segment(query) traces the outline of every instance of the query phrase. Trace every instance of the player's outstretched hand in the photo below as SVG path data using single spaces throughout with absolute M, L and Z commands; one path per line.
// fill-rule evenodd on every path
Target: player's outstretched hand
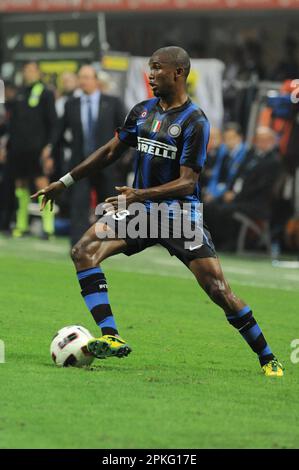
M 52 183 L 48 186 L 43 189 L 38 191 L 30 197 L 32 198 L 30 199 L 35 199 L 39 197 L 39 196 L 43 196 L 43 198 L 41 202 L 40 210 L 43 210 L 49 200 L 50 202 L 50 206 L 51 212 L 53 209 L 53 205 L 55 200 L 60 193 L 62 193 L 65 188 L 65 186 L 61 181 L 57 181 Z

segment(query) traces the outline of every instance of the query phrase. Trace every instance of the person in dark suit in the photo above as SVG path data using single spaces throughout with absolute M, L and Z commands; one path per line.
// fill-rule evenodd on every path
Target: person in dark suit
M 217 235 L 217 245 L 233 248 L 234 246 L 235 238 L 239 225 L 233 216 L 235 212 L 240 212 L 255 220 L 270 220 L 271 216 L 271 210 L 274 186 L 283 170 L 281 159 L 276 144 L 276 136 L 272 129 L 264 127 L 258 127 L 256 133 L 254 147 L 247 155 L 237 174 L 233 184 L 226 192 L 221 200 L 214 201 L 204 206 L 204 213 L 205 219 L 213 236 Z
M 71 157 L 69 161 L 69 169 L 77 165 L 97 149 L 103 145 L 113 137 L 116 129 L 123 124 L 125 113 L 121 101 L 116 97 L 105 94 L 100 91 L 96 70 L 91 65 L 85 65 L 80 68 L 78 76 L 80 96 L 75 96 L 66 101 L 64 114 L 60 121 L 58 130 L 53 143 L 53 147 L 62 142 L 65 131 L 71 132 Z M 114 167 L 110 167 L 97 172 L 88 180 L 84 180 L 70 190 L 70 203 L 71 241 L 72 245 L 78 241 L 90 225 L 90 191 L 93 186 L 96 190 L 98 203 L 104 201 L 106 197 L 115 194 L 116 174 Z
M 239 124 L 235 123 L 228 123 L 225 127 L 223 135 L 223 143 L 219 147 L 210 176 L 205 193 L 204 202 L 210 202 L 216 200 L 221 200 L 226 192 L 234 182 L 237 174 L 242 166 L 248 151 L 248 147 L 243 138 L 242 130 Z

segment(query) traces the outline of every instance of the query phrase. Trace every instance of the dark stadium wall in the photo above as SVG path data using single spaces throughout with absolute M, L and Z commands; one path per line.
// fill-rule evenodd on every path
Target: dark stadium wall
M 291 35 L 299 43 L 299 32 L 297 26 L 299 19 L 299 12 L 246 12 L 230 10 L 224 14 L 219 12 L 191 12 L 155 13 L 121 13 L 106 14 L 107 40 L 113 50 L 126 51 L 133 55 L 150 55 L 152 51 L 167 44 L 177 44 L 188 49 L 190 55 L 196 58 L 214 57 L 226 61 L 230 59 L 230 53 L 237 45 L 241 45 L 248 41 L 255 41 L 260 44 L 266 69 L 271 70 L 284 54 L 284 44 L 285 38 Z
M 246 11 L 229 9 L 225 11 L 187 11 L 183 10 L 172 12 L 129 12 L 110 12 L 105 14 L 107 41 L 111 50 L 125 52 L 139 56 L 148 56 L 156 49 L 167 44 L 178 44 L 187 49 L 192 57 L 199 58 L 214 57 L 228 62 L 231 58 L 231 52 L 236 45 L 243 45 L 247 40 L 255 41 L 261 45 L 263 60 L 266 69 L 270 72 L 284 55 L 284 41 L 290 34 L 299 45 L 299 32 L 297 26 L 299 18 L 299 10 L 263 11 Z M 2 32 L 2 42 L 1 37 L 2 23 L 8 18 L 16 18 L 20 16 L 0 14 L 0 55 L 3 59 L 5 37 Z M 37 16 L 32 14 L 25 14 L 21 16 L 26 21 Z M 75 16 L 70 12 L 58 15 L 69 19 Z M 47 17 L 52 17 L 48 12 Z

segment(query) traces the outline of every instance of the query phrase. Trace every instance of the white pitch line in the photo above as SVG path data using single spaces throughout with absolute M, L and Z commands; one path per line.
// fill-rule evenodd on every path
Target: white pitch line
M 130 269 L 117 266 L 117 271 L 133 273 L 132 272 L 143 274 L 150 275 L 158 276 L 157 275 L 164 277 L 172 277 L 184 279 L 195 279 L 187 270 L 185 275 L 183 272 L 170 273 L 162 272 L 157 273 L 155 269 L 151 269 L 138 268 Z M 295 287 L 288 286 L 282 287 L 281 285 L 273 283 L 258 283 L 251 281 L 241 281 L 238 279 L 229 278 L 229 282 L 231 283 L 243 286 L 253 287 L 262 289 L 266 288 L 278 290 L 295 292 L 299 290 Z M 116 268 L 111 266 L 112 270 Z
M 63 254 L 68 255 L 68 251 L 64 247 L 56 245 L 53 245 L 49 244 L 45 245 L 42 243 L 34 243 L 33 246 L 33 248 L 40 252 L 45 252 Z
M 20 250 L 22 251 L 28 249 L 39 252 L 64 254 L 68 255 L 68 252 L 66 248 L 62 246 L 51 244 L 52 243 L 46 241 L 44 242 L 36 242 L 32 244 L 28 245 L 25 243 L 18 245 L 18 239 L 16 242 L 16 248 L 22 249 Z M 7 246 L 3 240 L 0 240 L 0 247 L 5 247 Z
M 286 286 L 282 287 L 281 285 L 270 283 L 269 284 L 265 283 L 257 283 L 250 281 L 242 281 L 238 280 L 230 279 L 230 283 L 232 283 L 240 285 L 249 287 L 274 289 L 277 290 L 287 291 L 294 292 L 298 292 L 298 288 L 289 286 Z
M 284 274 L 283 277 L 286 280 L 295 281 L 299 282 L 299 276 L 297 275 L 298 276 L 294 275 L 290 274 L 291 275 L 287 274 Z
M 243 268 L 239 268 L 230 266 L 226 266 L 225 269 L 226 272 L 234 273 L 237 274 L 250 275 L 254 275 L 257 273 L 253 270 Z M 154 258 L 154 257 L 150 260 L 153 262 L 157 264 L 168 266 L 174 266 L 174 264 L 173 260 L 162 259 Z
M 226 265 L 226 262 L 222 262 L 222 265 L 224 273 L 239 274 L 246 276 L 259 277 L 260 275 L 264 279 L 265 274 L 262 272 L 257 273 L 255 269 L 242 268 L 228 265 Z M 154 262 L 156 264 L 174 267 L 174 263 L 173 260 L 163 259 L 157 258 L 154 256 L 151 257 L 151 262 Z M 289 274 L 283 274 L 283 278 L 286 280 L 299 281 L 299 277 L 295 275 Z M 271 284 L 262 283 L 258 283 L 254 282 L 253 286 L 254 285 L 258 287 L 263 286 L 264 287 Z M 272 284 L 272 288 L 281 288 L 281 284 L 276 284 Z M 277 273 L 277 271 L 273 271 L 273 275 Z M 238 279 L 234 282 L 240 282 Z M 270 270 L 271 268 L 270 264 L 269 266 Z M 252 281 L 247 281 L 250 282 Z
M 170 259 L 168 260 L 156 256 L 151 252 L 149 261 L 155 264 L 178 268 L 169 272 L 158 271 L 154 268 L 148 268 L 144 269 L 137 265 L 130 267 L 129 262 L 125 266 L 124 262 L 119 264 L 115 258 L 107 260 L 108 264 L 107 269 L 117 270 L 123 272 L 132 272 L 149 275 L 159 275 L 165 277 L 173 277 L 185 279 L 193 279 L 193 275 L 186 271 L 181 270 L 179 265 L 175 265 L 175 261 Z M 243 280 L 231 278 L 228 281 L 238 285 L 259 288 L 266 288 L 293 292 L 298 291 L 298 288 L 294 286 L 283 286 L 280 284 L 271 282 L 267 283 L 263 282 L 257 282 L 249 280 Z M 66 246 L 60 246 L 55 244 L 40 242 L 36 242 L 30 244 L 30 249 L 38 252 L 62 254 L 68 256 L 68 250 Z M 256 277 L 256 271 L 249 269 L 230 266 L 223 262 L 224 273 L 239 274 Z M 298 276 L 290 274 L 283 273 L 283 280 L 296 281 L 299 280 Z M 6 246 L 5 240 L 0 240 L 0 246 Z M 29 248 L 25 242 L 22 246 L 22 250 L 28 248 Z M 52 261 L 49 257 L 46 261 Z M 21 244 L 17 247 L 21 248 Z M 56 262 L 58 260 L 52 260 Z

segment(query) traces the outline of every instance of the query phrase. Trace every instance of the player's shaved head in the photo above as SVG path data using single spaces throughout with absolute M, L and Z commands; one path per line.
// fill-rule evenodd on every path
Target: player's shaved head
M 168 46 L 159 49 L 154 52 L 151 59 L 152 62 L 155 61 L 155 58 L 159 57 L 161 61 L 166 62 L 172 65 L 176 68 L 180 68 L 184 69 L 184 75 L 186 80 L 188 76 L 190 71 L 190 58 L 187 52 L 183 48 L 175 46 Z

